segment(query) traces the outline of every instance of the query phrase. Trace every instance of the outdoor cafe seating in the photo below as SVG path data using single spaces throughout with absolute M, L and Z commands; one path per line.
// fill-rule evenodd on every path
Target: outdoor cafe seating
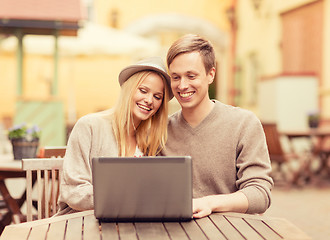
M 21 210 L 22 205 L 26 202 L 27 196 L 29 193 L 25 187 L 24 191 L 18 196 L 14 196 L 11 191 L 9 191 L 7 184 L 7 179 L 16 179 L 18 180 L 24 178 L 29 181 L 31 189 L 36 181 L 37 183 L 37 175 L 43 179 L 45 175 L 41 173 L 41 167 L 45 167 L 45 164 L 43 162 L 39 167 L 40 173 L 38 174 L 34 173 L 30 174 L 26 172 L 28 166 L 32 167 L 32 163 L 29 165 L 25 165 L 25 168 L 22 168 L 22 161 L 17 160 L 13 160 L 13 156 L 7 156 L 7 155 L 1 158 L 0 165 L 0 191 L 2 198 L 3 205 L 2 208 L 2 214 L 0 220 L 0 232 L 8 225 L 11 223 L 18 223 L 26 221 L 27 217 Z M 49 146 L 41 150 L 42 156 L 40 153 L 39 156 L 46 157 L 47 161 L 57 157 L 57 161 L 57 162 L 64 159 L 58 157 L 64 157 L 66 148 L 65 146 L 61 147 L 53 147 Z M 58 166 L 58 162 L 56 166 L 48 165 L 52 162 L 48 162 L 46 165 L 50 166 L 49 171 L 54 171 Z M 42 196 L 43 203 L 47 198 L 44 194 L 44 190 L 37 194 Z M 33 199 L 32 203 L 34 207 L 38 210 L 38 202 Z M 57 197 L 58 190 L 53 189 L 53 195 L 50 193 L 50 197 L 54 196 Z M 42 158 L 37 158 L 38 162 L 34 162 L 33 165 L 42 162 Z M 40 202 L 39 205 L 39 209 L 45 205 Z M 56 176 L 56 174 L 54 173 L 48 176 Z M 50 186 L 54 185 L 54 180 L 50 185 Z M 42 215 L 45 217 L 47 215 Z M 27 198 L 31 199 L 30 197 Z
M 38 214 L 37 215 L 38 219 L 47 218 L 53 215 L 57 212 L 57 201 L 59 194 L 60 182 L 60 178 L 62 170 L 63 160 L 65 159 L 58 157 L 59 158 L 52 157 L 50 158 L 38 158 L 22 159 L 22 169 L 26 171 L 26 193 L 27 221 L 32 221 L 33 217 L 32 208 L 33 208 L 32 195 L 33 185 L 35 180 L 33 178 L 33 173 L 36 172 L 37 174 L 37 210 Z
M 305 131 L 279 131 L 277 127 L 276 123 L 269 123 L 263 122 L 262 124 L 264 129 L 269 153 L 273 168 L 272 175 L 276 183 L 283 183 L 290 186 L 294 185 L 297 186 L 302 186 L 312 182 L 317 182 L 323 175 L 330 176 L 330 168 L 329 164 L 330 156 L 330 146 L 326 140 L 330 138 L 330 129 L 325 127 L 307 130 Z M 298 139 L 306 139 L 309 146 L 302 151 L 297 151 L 294 146 L 294 141 Z M 281 141 L 282 136 L 286 138 L 288 147 L 284 150 L 283 142 Z

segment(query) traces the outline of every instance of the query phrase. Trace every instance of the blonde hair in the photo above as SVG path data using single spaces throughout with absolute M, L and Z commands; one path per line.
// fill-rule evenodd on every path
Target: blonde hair
M 146 120 L 142 121 L 136 130 L 136 139 L 137 145 L 145 156 L 153 156 L 160 152 L 160 151 L 165 145 L 167 138 L 167 127 L 168 111 L 169 89 L 167 82 L 163 75 L 153 71 L 141 71 L 131 76 L 122 86 L 121 92 L 117 103 L 114 109 L 113 118 L 113 129 L 117 141 L 119 156 L 127 156 L 128 151 L 128 147 L 127 143 L 131 125 L 133 121 L 132 111 L 133 105 L 133 97 L 134 95 L 145 78 L 153 72 L 160 76 L 164 84 L 164 93 L 161 106 L 155 114 Z

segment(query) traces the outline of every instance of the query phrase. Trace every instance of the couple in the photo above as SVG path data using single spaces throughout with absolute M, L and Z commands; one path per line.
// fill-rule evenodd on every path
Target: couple
M 213 82 L 215 74 L 215 59 L 214 50 L 210 42 L 200 36 L 188 34 L 173 43 L 168 52 L 167 57 L 168 74 L 161 60 L 154 58 L 145 60 L 125 68 L 121 72 L 119 76 L 119 82 L 122 88 L 118 103 L 115 108 L 100 113 L 92 114 L 82 117 L 76 124 L 69 139 L 63 168 L 63 179 L 61 185 L 61 192 L 59 200 L 60 208 L 59 214 L 93 209 L 93 192 L 91 166 L 91 158 L 99 156 L 149 156 L 160 155 L 191 156 L 193 161 L 193 210 L 195 219 L 207 216 L 213 212 L 225 212 L 229 211 L 247 213 L 263 213 L 270 205 L 271 197 L 270 192 L 274 182 L 269 175 L 271 168 L 265 137 L 261 123 L 253 113 L 236 107 L 229 106 L 215 100 L 210 100 L 208 93 L 208 87 Z M 174 95 L 183 109 L 177 112 L 167 119 L 167 104 Z

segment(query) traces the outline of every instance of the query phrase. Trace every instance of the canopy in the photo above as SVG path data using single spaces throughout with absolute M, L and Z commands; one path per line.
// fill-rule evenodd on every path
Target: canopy
M 78 34 L 76 38 L 63 36 L 59 37 L 58 44 L 59 51 L 61 55 L 81 55 L 104 54 L 134 54 L 148 56 L 154 55 L 158 53 L 160 48 L 159 42 L 155 40 L 142 37 L 135 34 L 91 23 L 87 23 L 82 28 L 78 30 Z M 27 35 L 24 39 L 24 49 L 26 53 L 43 54 L 48 55 L 53 54 L 54 42 L 54 38 L 50 36 L 41 36 Z M 1 42 L 0 49 L 3 51 L 15 51 L 17 44 L 17 39 L 14 37 L 9 37 Z

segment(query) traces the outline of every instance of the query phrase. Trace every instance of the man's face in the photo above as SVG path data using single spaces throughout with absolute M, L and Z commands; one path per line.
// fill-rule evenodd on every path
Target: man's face
M 209 84 L 213 82 L 215 71 L 215 69 L 211 69 L 210 73 L 206 73 L 202 58 L 199 52 L 192 52 L 178 55 L 169 66 L 169 71 L 171 78 L 171 87 L 174 95 L 180 104 L 183 110 L 188 109 L 192 110 L 202 105 L 209 100 L 208 91 Z

